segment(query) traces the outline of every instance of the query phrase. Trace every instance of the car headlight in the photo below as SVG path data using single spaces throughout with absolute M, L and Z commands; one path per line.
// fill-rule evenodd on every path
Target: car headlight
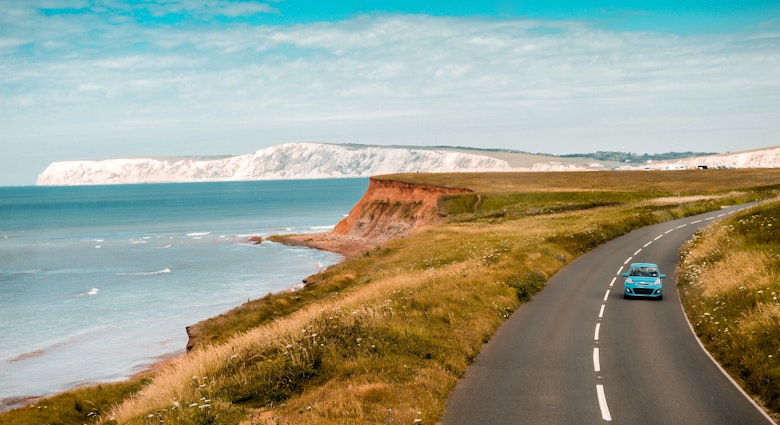
M 659 278 L 655 280 L 654 284 L 656 285 L 660 285 L 661 283 L 661 279 Z
M 626 284 L 631 284 L 633 283 L 633 279 L 629 278 L 628 277 L 625 281 Z

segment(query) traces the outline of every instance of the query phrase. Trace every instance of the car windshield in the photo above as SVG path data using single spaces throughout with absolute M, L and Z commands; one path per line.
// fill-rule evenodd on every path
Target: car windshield
M 658 277 L 658 269 L 654 267 L 646 267 L 634 266 L 629 271 L 629 276 L 646 277 Z

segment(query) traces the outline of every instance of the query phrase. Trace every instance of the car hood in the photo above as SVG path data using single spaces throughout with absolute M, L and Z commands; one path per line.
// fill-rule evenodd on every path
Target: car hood
M 660 278 L 656 277 L 647 277 L 629 276 L 629 280 L 630 279 L 636 284 L 642 284 L 646 285 L 653 284 Z

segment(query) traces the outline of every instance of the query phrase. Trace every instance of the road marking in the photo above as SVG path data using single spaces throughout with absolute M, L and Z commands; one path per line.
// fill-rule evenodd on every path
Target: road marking
M 677 226 L 676 229 L 679 229 L 687 226 L 687 224 L 684 224 Z
M 610 290 L 608 289 L 605 294 L 604 299 L 604 301 L 607 301 L 610 293 Z
M 650 241 L 646 243 L 643 247 L 645 247 L 645 248 L 652 244 L 653 242 L 654 241 Z
M 663 234 L 659 235 L 655 238 L 653 239 L 656 241 L 662 237 L 663 237 Z
M 633 257 L 628 257 L 623 264 L 625 265 L 629 263 Z
M 710 217 L 708 218 L 704 219 L 707 221 L 709 221 L 714 219 L 717 217 Z
M 612 288 L 616 280 L 616 277 L 613 277 L 611 283 L 609 284 L 609 288 Z
M 717 217 L 722 217 L 726 215 L 727 214 L 724 213 L 717 215 Z
M 642 248 L 638 249 L 633 255 L 635 256 L 641 252 L 642 250 Z
M 700 223 L 704 220 L 695 220 L 697 221 L 693 221 L 689 224 L 695 224 Z
M 594 341 L 598 341 L 599 340 L 600 324 L 601 323 L 597 323 L 595 328 L 594 337 Z
M 616 275 L 620 275 L 622 271 L 623 267 L 624 266 L 620 266 L 618 270 L 617 271 Z
M 666 234 L 667 234 L 675 230 L 676 229 L 670 229 L 665 232 L 663 233 Z
M 611 421 L 612 419 L 609 410 L 604 392 L 603 385 L 599 384 L 596 387 L 597 391 L 597 395 L 602 416 L 602 419 L 606 421 Z
M 600 310 L 599 315 L 599 319 L 603 318 L 603 316 L 605 308 L 605 304 L 602 304 Z
M 596 372 L 600 372 L 599 350 L 599 349 L 600 348 L 596 347 L 595 346 L 593 353 L 593 357 L 594 371 Z

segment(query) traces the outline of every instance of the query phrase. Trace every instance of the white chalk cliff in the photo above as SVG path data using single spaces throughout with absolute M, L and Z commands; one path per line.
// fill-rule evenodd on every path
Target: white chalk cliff
M 513 170 L 506 161 L 486 156 L 445 150 L 321 144 L 313 143 L 290 143 L 270 147 L 250 154 L 206 160 L 188 159 L 161 159 L 149 158 L 64 161 L 51 163 L 38 177 L 37 184 L 51 186 L 144 183 L 303 179 L 365 177 L 381 174 L 408 172 L 508 171 Z
M 657 163 L 655 168 L 666 169 L 674 169 L 695 168 L 705 166 L 709 168 L 776 168 L 780 167 L 780 146 L 739 152 L 687 158 L 671 161 L 664 161 Z

